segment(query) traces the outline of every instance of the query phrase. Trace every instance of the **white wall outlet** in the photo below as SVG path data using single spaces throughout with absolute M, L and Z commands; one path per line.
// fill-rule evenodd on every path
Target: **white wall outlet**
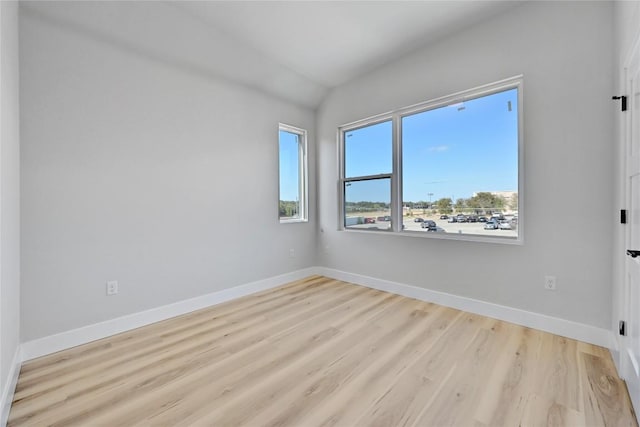
M 106 292 L 107 296 L 117 295 L 118 291 L 118 282 L 116 281 L 107 281 L 106 286 Z
M 295 251 L 292 247 L 290 250 L 289 248 L 289 256 L 290 258 L 294 258 L 295 256 Z
M 554 276 L 545 276 L 544 279 L 544 285 L 545 289 L 555 291 L 556 289 L 556 277 Z

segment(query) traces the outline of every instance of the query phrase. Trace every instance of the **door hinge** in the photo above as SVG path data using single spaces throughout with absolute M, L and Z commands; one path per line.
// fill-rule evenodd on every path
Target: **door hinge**
M 621 211 L 620 209 L 620 223 L 622 224 L 626 224 L 627 222 L 627 213 L 626 209 L 622 209 Z
M 620 320 L 619 323 L 619 334 L 622 336 L 626 336 L 626 322 L 622 320 Z
M 622 95 L 620 96 L 614 96 L 613 95 L 612 100 L 621 100 L 621 111 L 627 111 L 627 97 Z
M 640 250 L 632 250 L 628 249 L 626 252 L 626 254 L 630 256 L 631 258 L 635 258 L 639 256 L 640 256 Z

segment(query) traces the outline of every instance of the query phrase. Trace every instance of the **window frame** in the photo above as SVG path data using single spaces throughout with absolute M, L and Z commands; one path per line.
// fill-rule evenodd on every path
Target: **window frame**
M 524 78 L 522 74 L 513 77 L 433 99 L 366 118 L 339 126 L 337 131 L 338 151 L 338 230 L 340 231 L 389 234 L 425 238 L 522 245 L 524 241 L 524 219 L 525 213 L 523 192 L 524 186 L 524 163 L 523 118 Z M 518 125 L 517 159 L 518 163 L 518 233 L 516 237 L 447 233 L 428 233 L 402 229 L 403 220 L 402 181 L 402 119 L 408 116 L 470 100 L 484 97 L 511 89 L 517 89 Z M 354 130 L 384 122 L 392 120 L 392 173 L 382 175 L 345 178 L 345 134 Z M 391 179 L 391 227 L 387 230 L 360 229 L 350 228 L 345 225 L 345 186 L 346 182 L 388 177 Z
M 395 168 L 395 160 L 392 160 L 392 172 L 372 175 L 356 176 L 345 178 L 346 168 L 345 157 L 344 153 L 345 145 L 344 135 L 348 132 L 390 121 L 392 122 L 392 158 L 395 159 L 396 155 L 393 145 L 393 141 L 396 128 L 395 120 L 388 113 L 357 122 L 358 125 L 346 129 L 341 133 L 339 128 L 340 150 L 339 172 L 341 177 L 340 184 L 340 199 L 339 204 L 340 218 L 339 222 L 343 230 L 354 230 L 351 228 L 347 227 L 345 223 L 346 213 L 346 202 L 345 198 L 346 190 L 346 184 L 350 182 L 356 182 L 380 179 L 390 179 L 391 190 L 390 193 L 390 211 L 392 218 L 390 229 L 377 229 L 376 231 L 387 233 L 393 230 L 394 222 L 393 218 L 394 206 L 394 192 L 395 188 L 394 183 L 393 172 Z
M 308 133 L 306 129 L 301 128 L 279 122 L 278 131 L 278 219 L 280 224 L 291 223 L 309 222 L 308 213 Z M 298 194 L 300 206 L 298 217 L 290 218 L 284 218 L 280 217 L 279 203 L 281 199 L 280 164 L 280 133 L 281 131 L 297 135 L 298 139 Z

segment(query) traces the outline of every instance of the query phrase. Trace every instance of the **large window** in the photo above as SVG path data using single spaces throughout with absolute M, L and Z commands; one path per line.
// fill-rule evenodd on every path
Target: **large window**
M 518 242 L 522 240 L 521 178 L 522 77 L 517 77 L 438 99 L 349 125 L 340 128 L 341 163 L 341 213 L 343 229 L 382 230 L 408 234 L 472 240 L 496 240 Z
M 286 125 L 280 123 L 279 130 L 279 216 L 280 222 L 298 222 L 307 220 L 307 139 L 305 130 Z

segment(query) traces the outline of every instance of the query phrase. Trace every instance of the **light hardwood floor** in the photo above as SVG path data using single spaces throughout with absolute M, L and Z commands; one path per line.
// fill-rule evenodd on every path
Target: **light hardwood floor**
M 516 325 L 322 277 L 314 276 L 294 283 L 34 360 L 23 365 L 7 425 L 106 426 L 144 425 L 353 426 L 520 426 L 556 425 L 637 426 L 624 383 L 617 376 L 609 352 L 603 348 Z

